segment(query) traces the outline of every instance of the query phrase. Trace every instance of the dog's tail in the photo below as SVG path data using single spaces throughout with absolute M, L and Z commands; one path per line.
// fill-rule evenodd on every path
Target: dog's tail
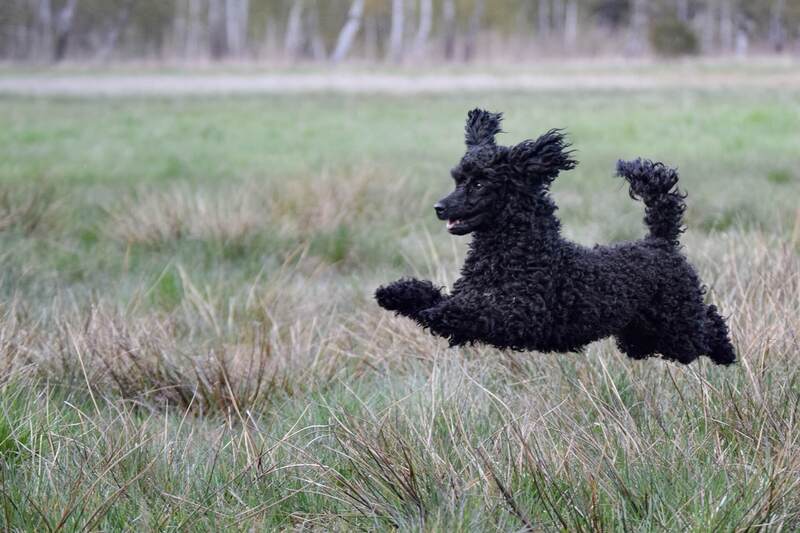
M 686 208 L 685 201 L 686 195 L 677 190 L 678 175 L 675 169 L 667 167 L 661 163 L 638 159 L 633 161 L 619 161 L 617 165 L 617 174 L 627 180 L 630 186 L 630 196 L 635 199 L 641 199 L 645 204 L 645 223 L 649 228 L 651 237 L 664 240 L 673 246 L 678 246 L 680 234 L 683 232 L 682 217 Z

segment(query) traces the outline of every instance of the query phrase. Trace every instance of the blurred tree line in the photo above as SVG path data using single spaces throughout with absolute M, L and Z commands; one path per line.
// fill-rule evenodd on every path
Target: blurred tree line
M 800 0 L 126 0 L 1 0 L 0 5 L 0 59 L 23 61 L 154 59 L 159 60 L 308 60 L 337 62 L 349 59 L 376 61 L 469 61 L 476 58 L 517 60 L 545 55 L 662 54 L 778 52 L 800 49 Z

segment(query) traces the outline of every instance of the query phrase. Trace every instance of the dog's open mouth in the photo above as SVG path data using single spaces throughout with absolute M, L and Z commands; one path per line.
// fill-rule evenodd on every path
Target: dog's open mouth
M 473 224 L 479 215 L 475 215 L 468 217 L 448 219 L 446 226 L 449 232 L 455 234 L 460 235 L 471 231 Z

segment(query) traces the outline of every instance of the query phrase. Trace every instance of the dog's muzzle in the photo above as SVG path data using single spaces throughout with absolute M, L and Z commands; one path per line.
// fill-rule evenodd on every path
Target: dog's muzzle
M 445 215 L 446 208 L 444 204 L 440 201 L 433 206 L 437 216 L 440 220 L 445 220 L 446 216 Z

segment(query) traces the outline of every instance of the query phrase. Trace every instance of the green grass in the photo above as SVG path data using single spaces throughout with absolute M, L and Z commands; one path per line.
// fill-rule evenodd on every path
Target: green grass
M 774 90 L 700 91 L 655 90 L 407 97 L 320 95 L 218 98 L 0 98 L 0 524 L 12 530 L 216 530 L 287 529 L 520 530 L 792 530 L 800 521 L 797 303 L 800 299 L 800 151 L 800 93 Z M 711 288 L 708 296 L 728 315 L 742 363 L 732 369 L 628 361 L 607 341 L 594 344 L 583 354 L 504 353 L 480 347 L 452 350 L 407 322 L 380 312 L 370 298 L 375 285 L 402 275 L 419 275 L 450 284 L 457 274 L 465 242 L 447 236 L 429 206 L 450 187 L 448 171 L 461 154 L 464 112 L 477 105 L 506 112 L 504 141 L 510 144 L 557 126 L 569 129 L 581 165 L 558 179 L 554 190 L 567 235 L 585 243 L 642 236 L 642 209 L 612 175 L 616 158 L 643 155 L 679 166 L 688 199 L 686 250 Z

